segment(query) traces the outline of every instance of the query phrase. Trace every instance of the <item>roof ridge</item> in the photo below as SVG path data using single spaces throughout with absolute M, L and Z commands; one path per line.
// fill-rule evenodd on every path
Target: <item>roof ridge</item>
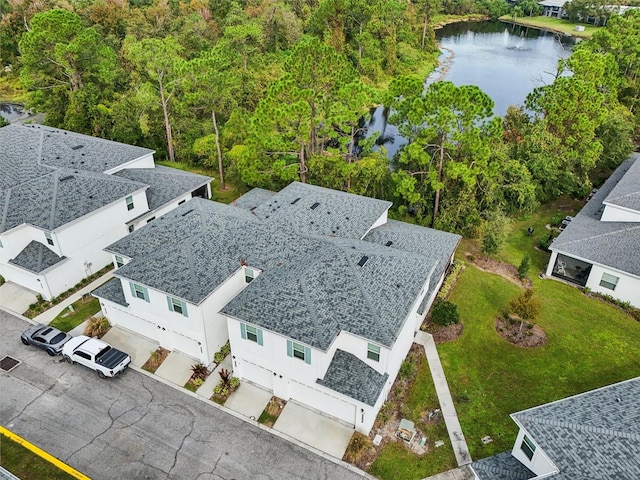
M 521 415 L 520 419 L 529 421 L 540 424 L 558 427 L 571 428 L 575 430 L 592 433 L 636 440 L 640 440 L 640 434 L 616 430 L 609 428 L 581 423 L 564 421 L 565 420 L 554 420 L 542 418 L 537 418 L 536 416 L 528 415 Z
M 622 225 L 630 224 L 629 228 L 624 228 L 618 229 L 614 231 L 606 232 L 577 239 L 573 240 L 569 240 L 558 244 L 555 246 L 560 246 L 572 244 L 583 241 L 588 240 L 592 240 L 596 238 L 605 237 L 609 235 L 617 234 L 623 231 L 633 230 L 636 229 L 640 229 L 640 222 L 605 222 L 612 224 L 624 224 Z M 552 242 L 552 247 L 554 246 Z

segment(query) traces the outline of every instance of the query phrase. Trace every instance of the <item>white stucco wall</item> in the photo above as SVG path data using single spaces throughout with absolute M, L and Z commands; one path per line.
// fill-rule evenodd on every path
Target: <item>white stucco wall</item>
M 539 477 L 547 476 L 553 473 L 557 473 L 558 469 L 551 461 L 540 447 L 535 441 L 535 440 L 521 425 L 512 450 L 512 455 Z M 536 448 L 531 459 L 531 460 L 527 457 L 521 447 L 525 434 L 535 444 Z
M 640 308 L 640 278 L 631 275 L 614 269 L 596 264 L 593 264 L 586 286 L 595 292 L 610 295 L 620 300 L 629 302 L 636 307 Z M 602 278 L 603 272 L 619 278 L 615 290 L 613 290 L 599 285 Z
M 640 223 L 640 212 L 615 205 L 605 204 L 604 210 L 602 214 L 601 221 L 612 222 L 636 222 Z

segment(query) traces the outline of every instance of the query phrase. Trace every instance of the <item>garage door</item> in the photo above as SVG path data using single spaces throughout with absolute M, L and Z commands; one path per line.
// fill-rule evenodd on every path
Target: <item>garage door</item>
M 273 390 L 273 372 L 249 361 L 241 360 L 241 373 L 242 377 L 269 390 Z
M 355 423 L 355 418 L 357 409 L 356 405 L 339 398 L 323 390 L 317 389 L 293 380 L 289 383 L 291 398 L 310 407 L 337 418 L 353 426 Z

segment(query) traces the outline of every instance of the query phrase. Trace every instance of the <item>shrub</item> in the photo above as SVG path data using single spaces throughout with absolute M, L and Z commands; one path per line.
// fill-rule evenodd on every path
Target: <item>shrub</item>
M 559 225 L 564 218 L 564 215 L 561 213 L 557 213 L 559 214 L 556 214 L 551 218 L 550 223 L 551 226 L 555 226 Z
M 346 462 L 354 463 L 361 459 L 366 453 L 373 445 L 371 439 L 367 436 L 359 432 L 355 432 L 352 437 L 348 445 L 343 458 Z
M 97 318 L 93 317 L 90 317 L 87 322 L 85 329 L 84 334 L 91 337 L 96 337 L 100 338 L 110 329 L 111 325 L 106 317 L 101 317 Z
M 446 300 L 439 300 L 434 306 L 431 313 L 431 320 L 438 325 L 445 326 L 459 323 L 459 313 L 455 304 Z
M 192 377 L 193 375 L 194 380 L 196 379 L 200 379 L 204 381 L 208 375 L 208 371 L 207 366 L 201 363 L 198 363 L 191 366 L 191 369 L 193 373 Z
M 511 310 L 523 320 L 532 320 L 540 313 L 540 303 L 538 299 L 533 296 L 533 289 L 528 289 L 515 299 L 511 301 L 510 306 Z
M 1 286 L 5 283 L 5 279 L 1 274 L 0 276 L 0 286 Z
M 402 364 L 399 371 L 399 374 L 402 379 L 406 379 L 412 376 L 415 370 L 415 366 L 413 362 L 412 361 L 407 359 Z
M 546 251 L 549 251 L 549 248 L 554 238 L 552 234 L 545 234 L 540 237 L 538 244 L 539 243 L 540 248 L 541 248 Z
M 530 258 L 527 254 L 522 260 L 518 268 L 518 275 L 520 279 L 520 280 L 524 280 L 530 268 Z
M 442 299 L 446 299 L 453 287 L 456 281 L 459 274 L 465 266 L 465 263 L 461 261 L 456 261 L 452 266 L 442 285 L 440 290 L 438 293 L 437 298 Z

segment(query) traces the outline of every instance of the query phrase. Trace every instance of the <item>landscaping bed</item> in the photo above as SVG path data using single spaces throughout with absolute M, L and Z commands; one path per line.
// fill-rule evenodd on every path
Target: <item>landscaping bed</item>
M 82 323 L 93 314 L 100 311 L 100 304 L 98 299 L 92 296 L 88 296 L 78 300 L 72 304 L 73 312 L 67 308 L 48 324 L 53 326 L 64 332 L 68 332 Z
M 262 413 L 257 420 L 259 424 L 260 423 L 264 425 L 269 427 L 273 427 L 283 409 L 287 402 L 279 397 L 272 396 Z
M 170 351 L 159 346 L 156 351 L 153 352 L 149 358 L 141 368 L 150 373 L 155 373 L 162 363 L 169 355 Z

